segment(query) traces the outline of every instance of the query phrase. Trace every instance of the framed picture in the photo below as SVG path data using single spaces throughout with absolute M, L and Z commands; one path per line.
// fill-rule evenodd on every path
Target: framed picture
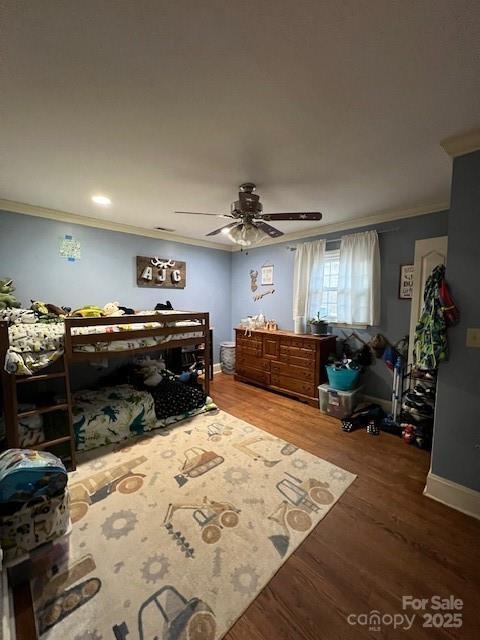
M 274 284 L 274 279 L 273 281 L 274 273 L 274 265 L 265 265 L 261 267 L 261 286 L 270 286 Z
M 400 270 L 399 295 L 399 299 L 412 299 L 413 295 L 413 287 L 414 265 L 401 265 Z

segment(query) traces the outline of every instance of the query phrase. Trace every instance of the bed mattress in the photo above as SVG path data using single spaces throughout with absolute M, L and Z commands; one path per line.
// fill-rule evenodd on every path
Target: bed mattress
M 64 351 L 64 340 L 65 330 L 63 322 L 52 324 L 39 322 L 32 324 L 17 324 L 9 327 L 9 347 L 5 360 L 5 370 L 9 373 L 17 375 L 30 375 L 51 364 L 61 357 Z M 103 353 L 152 347 L 173 340 L 180 340 L 189 337 L 201 337 L 203 333 L 199 332 L 141 337 L 137 339 L 119 340 L 82 345 L 78 345 L 74 350 L 78 352 Z M 93 335 L 101 333 L 118 333 L 137 330 L 184 326 L 188 327 L 197 326 L 197 322 L 187 321 L 150 322 L 131 324 L 117 324 L 109 326 L 97 326 L 75 327 L 71 330 L 73 335 Z M 147 312 L 152 314 L 157 312 Z
M 73 394 L 73 421 L 76 449 L 80 451 L 94 448 L 104 445 L 118 442 L 153 429 L 157 422 L 153 397 L 149 392 L 137 390 L 129 385 L 120 385 L 113 387 L 107 387 L 97 390 L 91 390 L 81 391 Z

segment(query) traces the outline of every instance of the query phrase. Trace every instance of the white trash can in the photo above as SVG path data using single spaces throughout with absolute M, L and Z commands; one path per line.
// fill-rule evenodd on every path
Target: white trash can
M 235 342 L 221 342 L 220 345 L 220 354 L 221 368 L 222 372 L 230 375 L 235 373 Z

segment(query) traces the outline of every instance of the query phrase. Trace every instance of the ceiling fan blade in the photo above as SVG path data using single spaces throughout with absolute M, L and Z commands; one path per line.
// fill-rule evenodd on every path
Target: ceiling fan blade
M 180 211 L 175 211 L 174 213 L 178 214 L 199 215 L 213 216 L 217 217 L 226 218 L 230 218 L 234 217 L 229 214 L 222 214 L 208 213 L 200 212 Z
M 283 235 L 284 235 L 284 233 L 278 229 L 262 221 L 256 221 L 255 226 L 273 238 L 279 237 Z
M 291 213 L 277 213 L 263 214 L 260 219 L 267 220 L 308 220 L 318 221 L 322 219 L 322 213 L 318 212 L 295 212 Z
M 213 236 L 218 234 L 224 230 L 225 229 L 229 229 L 237 225 L 238 224 L 238 220 L 234 222 L 229 224 L 215 230 L 206 234 L 208 236 Z

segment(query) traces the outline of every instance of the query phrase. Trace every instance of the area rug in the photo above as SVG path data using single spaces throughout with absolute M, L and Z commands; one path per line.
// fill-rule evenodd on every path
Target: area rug
M 67 566 L 32 585 L 42 639 L 57 640 L 214 640 L 223 636 L 297 547 L 328 512 L 356 476 L 224 412 L 197 416 L 181 424 L 104 452 L 84 461 L 70 479 L 72 525 Z

